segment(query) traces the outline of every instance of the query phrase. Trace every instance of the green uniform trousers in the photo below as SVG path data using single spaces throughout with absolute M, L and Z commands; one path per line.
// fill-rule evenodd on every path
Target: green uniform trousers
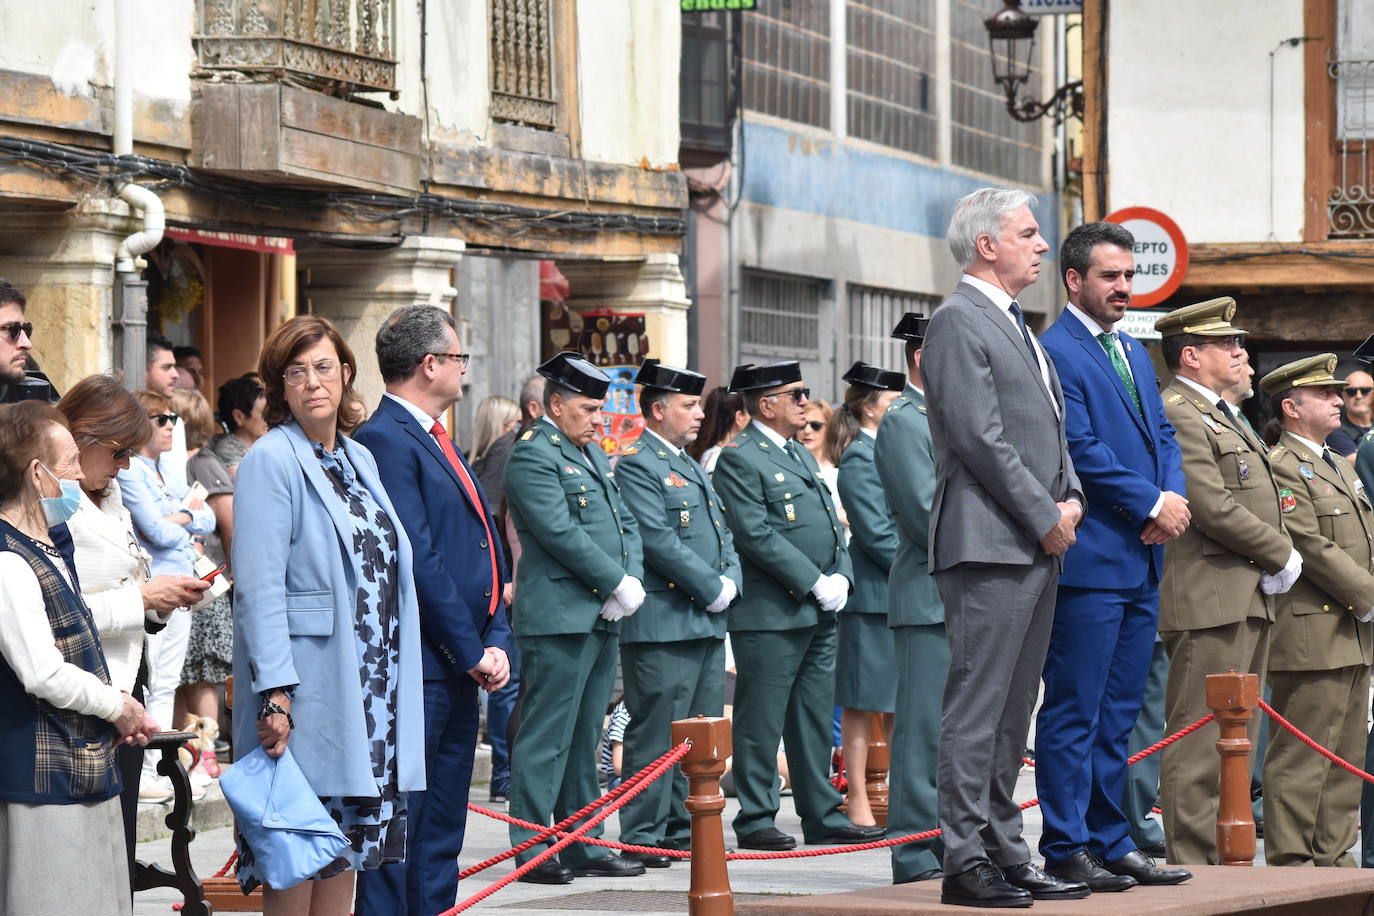
M 600 796 L 597 772 L 598 748 L 615 675 L 618 634 L 596 629 L 592 633 L 518 637 L 525 688 L 520 724 L 512 748 L 509 814 L 534 823 L 552 824 L 579 810 Z M 574 869 L 606 855 L 607 849 L 575 842 L 561 851 L 559 861 Z M 511 824 L 508 834 L 513 847 L 536 833 Z M 539 853 L 538 846 L 516 857 L 521 864 Z M 586 835 L 599 838 L 603 830 L 599 824 Z
M 1160 753 L 1156 753 L 1128 767 L 1121 809 L 1129 821 L 1131 836 L 1139 848 L 1164 843 L 1162 827 L 1151 815 L 1159 793 L 1160 771 Z M 1132 756 L 1164 738 L 1164 719 L 1165 693 L 1169 664 L 1163 641 L 1156 637 L 1140 713 L 1130 735 L 1128 752 Z
M 796 807 L 806 842 L 813 842 L 851 823 L 837 808 L 843 799 L 828 779 L 832 744 L 836 626 L 834 614 L 823 614 L 820 622 L 810 627 L 778 631 L 733 631 L 730 636 L 737 667 L 733 720 L 733 769 L 740 810 L 732 825 L 738 837 L 773 826 L 780 802 L 776 754 L 780 739 L 784 742 Z
M 1363 781 L 1312 751 L 1280 726 L 1273 727 L 1263 762 L 1265 843 L 1265 863 L 1272 866 L 1299 865 L 1358 867 L 1357 861 L 1349 851 L 1356 841 L 1358 809 Z M 1273 689 L 1271 705 L 1292 724 L 1343 759 L 1359 761 L 1365 742 L 1365 708 L 1370 682 L 1370 667 L 1364 664 L 1330 670 L 1269 672 L 1269 681 Z
M 1220 864 L 1216 843 L 1216 823 L 1219 793 L 1219 758 L 1215 746 L 1220 730 L 1214 721 L 1161 751 L 1160 795 L 1168 863 L 1212 865 Z M 1165 700 L 1166 734 L 1172 734 L 1211 712 L 1206 703 L 1206 676 L 1234 670 L 1257 674 L 1264 681 L 1269 647 L 1270 623 L 1254 616 L 1238 623 L 1197 630 L 1167 631 L 1160 633 L 1170 658 Z M 1260 714 L 1252 718 L 1247 734 L 1252 744 L 1258 740 Z
M 698 715 L 717 717 L 722 716 L 725 667 L 723 638 L 704 638 L 657 643 L 645 642 L 622 643 L 620 649 L 626 704 L 631 718 L 624 739 L 623 775 L 627 777 L 640 771 L 672 747 L 671 722 Z M 655 781 L 620 809 L 621 842 L 640 845 L 686 847 L 690 842 L 690 821 L 685 810 L 687 784 L 680 768 L 675 766 L 671 773 Z
M 937 789 L 938 745 L 944 686 L 950 661 L 949 645 L 943 622 L 924 626 L 901 626 L 892 628 L 896 652 L 897 692 L 890 754 L 888 836 L 896 837 L 927 831 L 938 826 Z M 894 883 L 899 883 L 942 866 L 944 849 L 939 837 L 930 840 L 891 847 L 891 863 Z

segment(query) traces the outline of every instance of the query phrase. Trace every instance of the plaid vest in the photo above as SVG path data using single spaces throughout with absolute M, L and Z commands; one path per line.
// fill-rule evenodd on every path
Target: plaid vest
M 10 665 L 0 658 L 0 734 L 6 737 L 0 744 L 0 800 L 32 804 L 64 804 L 104 800 L 119 793 L 123 785 L 114 759 L 119 737 L 113 726 L 104 720 L 58 708 L 26 693 Z M 94 622 L 86 605 L 65 579 L 52 558 L 7 523 L 0 521 L 0 552 L 12 552 L 25 559 L 38 579 L 56 646 L 65 661 L 96 675 L 105 684 L 111 681 Z

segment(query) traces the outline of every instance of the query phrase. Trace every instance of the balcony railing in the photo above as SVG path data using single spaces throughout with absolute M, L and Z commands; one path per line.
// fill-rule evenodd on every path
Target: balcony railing
M 396 91 L 396 20 L 394 0 L 198 0 L 199 29 L 195 39 L 201 68 L 250 72 L 283 71 L 305 83 L 328 89 L 341 85 L 353 91 Z

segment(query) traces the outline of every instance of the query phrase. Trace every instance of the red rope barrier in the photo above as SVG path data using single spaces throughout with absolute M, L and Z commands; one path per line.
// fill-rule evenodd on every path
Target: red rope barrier
M 1304 744 L 1338 766 L 1368 782 L 1374 783 L 1374 776 L 1346 761 L 1319 744 L 1287 720 L 1261 698 L 1258 703 L 1261 709 Z
M 219 869 L 212 877 L 218 878 L 225 877 L 234 866 L 238 859 L 238 852 L 236 848 L 230 855 L 224 866 Z

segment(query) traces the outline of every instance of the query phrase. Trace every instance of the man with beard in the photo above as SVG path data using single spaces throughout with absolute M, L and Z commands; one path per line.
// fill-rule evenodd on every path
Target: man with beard
M 8 386 L 18 386 L 26 380 L 25 369 L 29 352 L 32 347 L 32 324 L 24 321 L 26 299 L 20 291 L 7 280 L 0 278 L 0 384 Z
M 1187 871 L 1159 869 L 1137 847 L 1121 807 L 1130 732 L 1139 712 L 1157 630 L 1164 543 L 1185 531 L 1190 519 L 1178 446 L 1164 413 L 1153 366 L 1143 347 L 1116 328 L 1131 300 L 1134 239 L 1129 231 L 1115 223 L 1099 222 L 1078 227 L 1067 236 L 1060 251 L 1060 265 L 1069 300 L 1064 313 L 1041 339 L 1057 367 L 1064 392 L 1067 446 L 1087 499 L 1087 515 L 1076 541 L 1065 556 L 1044 674 L 1045 694 L 1036 729 L 1037 787 L 1045 822 L 1040 847 L 1050 874 L 1085 883 L 1095 892 L 1123 891 L 1138 884 L 1175 884 L 1192 876 Z

